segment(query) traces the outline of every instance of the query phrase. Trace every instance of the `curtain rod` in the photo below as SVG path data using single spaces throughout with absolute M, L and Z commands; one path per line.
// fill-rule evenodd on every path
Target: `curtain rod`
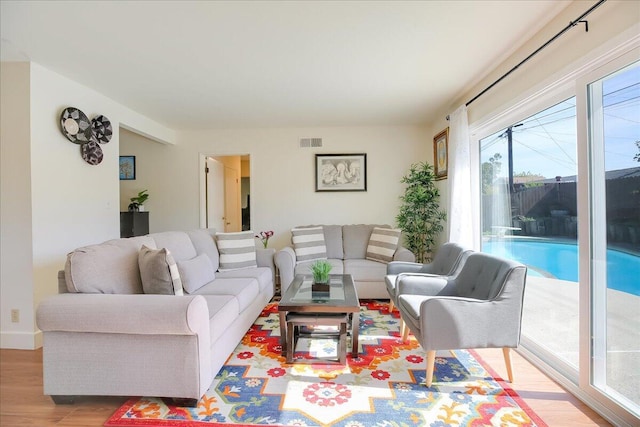
M 585 32 L 588 32 L 588 21 L 583 19 L 606 1 L 607 0 L 600 0 L 572 22 L 571 20 L 570 23 L 559 32 L 511 69 L 495 81 L 466 103 L 465 106 L 468 106 L 500 82 L 525 63 L 570 29 L 582 22 L 585 24 Z M 449 114 L 445 119 L 449 120 Z

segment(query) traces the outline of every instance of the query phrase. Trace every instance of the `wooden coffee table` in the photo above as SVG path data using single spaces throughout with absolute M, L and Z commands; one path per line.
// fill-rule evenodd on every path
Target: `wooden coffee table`
M 297 275 L 282 297 L 278 306 L 280 326 L 280 340 L 283 356 L 287 356 L 287 313 L 295 313 L 297 317 L 308 314 L 311 319 L 322 318 L 322 314 L 342 314 L 350 316 L 350 331 L 352 343 L 352 357 L 358 357 L 358 338 L 360 306 L 353 280 L 352 275 L 337 275 L 331 274 L 330 279 L 331 283 L 329 293 L 312 293 L 311 287 L 313 279 L 311 275 Z M 339 359 L 344 360 L 345 355 L 341 354 Z

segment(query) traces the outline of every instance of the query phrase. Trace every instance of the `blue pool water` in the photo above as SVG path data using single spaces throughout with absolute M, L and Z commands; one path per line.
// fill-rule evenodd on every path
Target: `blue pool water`
M 483 242 L 482 251 L 521 262 L 530 267 L 528 274 L 538 276 L 547 276 L 569 281 L 578 281 L 578 251 L 577 244 L 552 242 L 539 240 L 526 240 L 510 239 L 506 240 Z M 607 284 L 609 288 L 640 296 L 640 256 L 611 249 L 607 249 Z

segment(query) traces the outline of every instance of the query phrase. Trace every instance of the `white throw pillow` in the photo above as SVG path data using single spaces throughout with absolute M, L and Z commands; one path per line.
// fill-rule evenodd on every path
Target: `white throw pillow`
M 367 248 L 366 255 L 366 259 L 384 263 L 388 263 L 393 260 L 393 257 L 397 249 L 401 233 L 401 229 L 395 229 L 374 227 L 371 234 Z
M 184 294 L 178 268 L 174 259 L 169 250 L 165 248 L 159 249 L 151 249 L 143 245 L 138 254 L 138 261 L 143 289 L 145 294 L 165 294 L 182 296 Z
M 215 279 L 215 273 L 212 261 L 210 259 L 206 254 L 201 254 L 189 260 L 178 261 L 177 264 L 184 290 L 188 293 L 192 293 Z
M 257 267 L 257 262 L 255 240 L 255 234 L 251 231 L 243 232 L 221 233 L 216 233 L 217 244 L 220 255 L 220 260 L 219 271 L 226 271 Z
M 322 226 L 317 227 L 295 228 L 291 229 L 292 237 L 292 241 L 296 255 L 296 259 L 297 263 L 311 261 L 321 259 L 327 259 L 327 250 L 324 238 L 324 231 Z

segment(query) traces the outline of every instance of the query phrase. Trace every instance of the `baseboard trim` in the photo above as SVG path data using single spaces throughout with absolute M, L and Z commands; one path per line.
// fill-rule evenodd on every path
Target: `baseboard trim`
M 39 329 L 37 332 L 29 333 L 31 332 L 0 332 L 0 348 L 5 349 L 34 350 L 43 346 L 43 340 L 42 333 Z

